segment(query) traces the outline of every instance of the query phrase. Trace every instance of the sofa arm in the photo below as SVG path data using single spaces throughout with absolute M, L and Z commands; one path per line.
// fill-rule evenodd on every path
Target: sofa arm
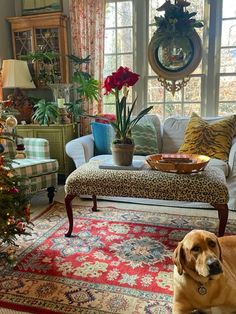
M 236 175 L 236 137 L 234 137 L 230 151 L 228 163 L 230 168 L 230 173 L 235 173 Z
M 50 155 L 49 144 L 48 140 L 41 138 L 24 138 L 23 142 L 24 142 L 26 156 L 27 158 L 38 159 L 50 159 Z
M 72 158 L 75 164 L 76 168 L 89 161 L 94 155 L 94 139 L 92 134 L 88 135 L 86 135 L 71 141 L 66 144 L 66 152 L 68 156 Z

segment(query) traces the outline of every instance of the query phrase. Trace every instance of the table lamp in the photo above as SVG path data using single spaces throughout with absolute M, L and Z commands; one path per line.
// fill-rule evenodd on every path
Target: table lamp
M 9 59 L 7 60 L 3 60 L 2 73 L 2 87 L 5 88 L 14 89 L 13 95 L 9 95 L 8 98 L 13 101 L 13 107 L 20 112 L 19 113 L 16 118 L 20 124 L 22 120 L 27 123 L 31 123 L 31 117 L 33 113 L 33 107 L 31 102 L 29 98 L 23 93 L 21 89 L 29 89 L 36 88 L 29 71 L 28 65 L 26 61 L 19 60 L 13 59 Z

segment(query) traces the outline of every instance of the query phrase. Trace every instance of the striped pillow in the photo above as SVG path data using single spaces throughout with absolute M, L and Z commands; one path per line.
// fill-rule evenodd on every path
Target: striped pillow
M 132 135 L 135 145 L 135 149 L 134 154 L 139 155 L 147 155 L 154 154 L 158 153 L 157 134 L 155 127 L 151 124 L 142 124 L 140 123 L 135 126 L 132 130 Z
M 236 115 L 226 117 L 211 124 L 204 120 L 195 113 L 193 113 L 189 121 L 185 131 L 184 143 L 181 146 L 178 152 L 180 153 L 184 153 L 199 154 L 206 155 L 210 157 L 227 161 L 229 156 L 229 152 L 232 144 L 232 140 L 234 135 L 236 123 Z

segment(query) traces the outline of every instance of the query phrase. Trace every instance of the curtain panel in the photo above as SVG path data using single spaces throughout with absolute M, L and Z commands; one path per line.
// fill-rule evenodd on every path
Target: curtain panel
M 88 71 L 91 75 L 91 76 L 100 81 L 102 86 L 103 76 L 104 52 L 105 13 L 106 0 L 70 0 L 70 16 L 72 40 L 72 51 L 74 55 L 81 57 L 91 56 L 91 62 L 87 65 L 83 65 L 83 70 Z M 98 102 L 90 103 L 86 101 L 83 105 L 87 113 L 92 115 L 102 113 L 102 100 Z M 89 119 L 82 119 L 81 124 L 81 136 L 90 133 L 89 123 Z

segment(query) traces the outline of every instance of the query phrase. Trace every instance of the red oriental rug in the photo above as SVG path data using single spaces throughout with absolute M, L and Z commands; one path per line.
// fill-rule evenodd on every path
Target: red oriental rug
M 218 219 L 135 210 L 135 204 L 133 210 L 119 209 L 112 207 L 100 207 L 97 213 L 92 212 L 90 208 L 82 206 L 74 208 L 74 216 L 75 222 L 73 237 L 69 238 L 63 237 L 68 227 L 66 212 L 63 204 L 56 203 L 45 213 L 36 219 L 32 237 L 26 237 L 21 240 L 17 265 L 12 269 L 1 267 L 0 294 L 0 306 L 12 309 L 42 314 L 53 313 L 74 313 L 83 314 L 108 313 L 143 314 L 166 314 L 172 312 L 172 273 L 173 267 L 172 258 L 173 250 L 186 233 L 192 229 L 205 229 L 215 232 L 218 225 Z M 228 221 L 227 232 L 236 234 L 236 221 Z

